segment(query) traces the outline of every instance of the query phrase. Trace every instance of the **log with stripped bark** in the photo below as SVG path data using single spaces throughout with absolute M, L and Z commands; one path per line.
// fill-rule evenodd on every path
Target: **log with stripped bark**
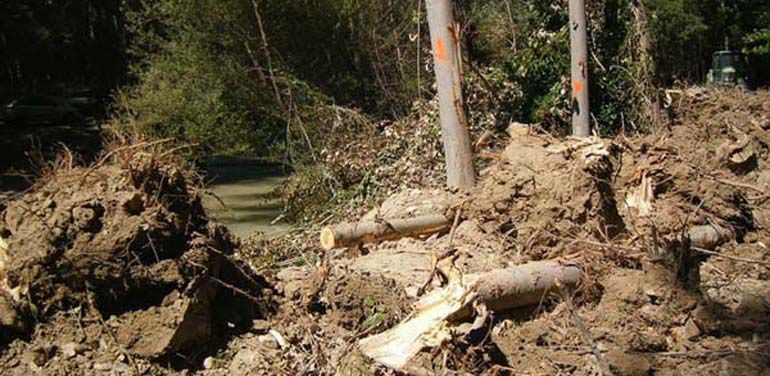
M 451 225 L 451 220 L 443 214 L 432 214 L 404 219 L 387 219 L 350 223 L 343 223 L 323 228 L 319 237 L 323 249 L 328 250 L 365 244 L 416 236 L 433 234 L 439 232 L 448 230 Z

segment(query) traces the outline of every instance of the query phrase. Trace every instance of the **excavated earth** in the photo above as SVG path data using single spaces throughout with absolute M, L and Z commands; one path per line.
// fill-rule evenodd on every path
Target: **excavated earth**
M 671 122 L 651 134 L 587 140 L 558 139 L 520 124 L 510 128 L 503 148 L 482 151 L 494 160 L 481 170 L 477 188 L 465 194 L 408 186 L 364 215 L 364 219 L 391 219 L 429 213 L 460 213 L 458 223 L 450 232 L 322 253 L 315 231 L 242 245 L 206 218 L 190 178 L 169 164 L 135 151 L 104 165 L 64 170 L 5 207 L 3 214 L 0 315 L 3 338 L 0 363 L 2 374 L 106 374 L 297 375 L 301 374 L 362 375 L 397 373 L 370 360 L 358 350 L 358 340 L 385 331 L 410 316 L 420 288 L 430 277 L 433 256 L 456 248 L 455 267 L 468 274 L 540 260 L 562 260 L 581 265 L 584 279 L 572 293 L 548 295 L 538 306 L 493 313 L 484 323 L 482 336 L 467 336 L 469 323 L 453 323 L 453 337 L 438 347 L 425 350 L 412 360 L 406 374 L 600 375 L 603 361 L 615 375 L 769 375 L 770 358 L 770 92 L 692 89 L 671 92 Z M 726 235 L 706 243 L 694 240 L 693 228 L 720 228 Z M 282 255 L 275 269 L 264 263 L 274 255 Z M 441 288 L 434 280 L 429 289 Z
M 205 350 L 208 345 L 239 325 L 249 324 L 267 305 L 262 297 L 265 292 L 254 276 L 232 258 L 237 244 L 224 227 L 209 222 L 204 213 L 192 176 L 180 169 L 178 161 L 164 159 L 160 153 L 140 144 L 121 149 L 90 168 L 75 168 L 63 164 L 29 192 L 8 203 L 2 212 L 0 254 L 0 332 L 3 346 L 0 364 L 2 374 L 87 374 L 96 372 L 129 373 L 149 373 L 159 364 L 172 365 L 183 364 L 186 358 Z
M 284 300 L 268 326 L 281 333 L 291 345 L 270 351 L 258 341 L 241 338 L 232 342 L 219 360 L 221 369 L 231 373 L 245 368 L 261 374 L 311 373 L 360 375 L 392 373 L 357 351 L 356 341 L 389 328 L 409 315 L 419 287 L 429 278 L 432 256 L 456 247 L 458 256 L 455 265 L 468 274 L 537 260 L 554 259 L 580 263 L 585 272 L 584 280 L 568 300 L 555 296 L 536 307 L 496 313 L 483 340 L 469 341 L 460 334 L 440 348 L 429 349 L 412 361 L 412 374 L 601 375 L 592 347 L 598 348 L 614 375 L 765 375 L 770 364 L 770 249 L 770 169 L 770 92 L 717 91 L 694 88 L 672 93 L 672 122 L 651 134 L 610 139 L 562 140 L 522 127 L 511 127 L 507 144 L 481 173 L 476 190 L 462 195 L 427 189 L 407 189 L 390 197 L 363 217 L 386 219 L 460 210 L 463 219 L 453 231 L 420 239 L 404 239 L 321 255 L 316 244 L 303 250 L 329 259 L 328 263 L 281 269 L 274 278 Z M 691 249 L 687 230 L 699 226 L 727 228 L 732 236 L 698 250 Z M 574 313 L 582 319 L 587 334 L 575 324 Z

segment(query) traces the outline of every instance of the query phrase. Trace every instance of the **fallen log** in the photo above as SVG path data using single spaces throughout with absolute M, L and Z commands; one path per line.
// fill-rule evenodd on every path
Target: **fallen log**
M 462 276 L 453 274 L 447 287 L 431 292 L 415 304 L 415 312 L 410 319 L 387 331 L 364 339 L 359 342 L 359 349 L 366 355 L 380 363 L 395 369 L 402 369 L 411 358 L 424 348 L 438 346 L 441 342 L 450 338 L 448 324 L 471 316 L 473 312 L 472 308 L 473 304 L 482 304 L 491 310 L 497 311 L 537 304 L 555 290 L 557 280 L 562 286 L 573 287 L 578 283 L 582 273 L 578 265 L 572 264 L 563 264 L 557 261 L 540 261 L 489 272 Z
M 427 235 L 447 230 L 451 225 L 451 219 L 442 214 L 431 214 L 413 218 L 380 220 L 351 223 L 343 223 L 323 228 L 320 235 L 321 247 L 326 250 L 378 242 L 422 235 Z

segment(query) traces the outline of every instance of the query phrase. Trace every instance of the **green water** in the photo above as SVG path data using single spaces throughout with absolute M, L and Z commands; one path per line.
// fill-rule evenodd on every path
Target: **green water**
M 239 237 L 244 239 L 256 234 L 261 237 L 273 237 L 282 235 L 290 230 L 291 225 L 281 220 L 275 223 L 271 223 L 282 214 L 282 205 L 273 192 L 287 177 L 286 173 L 277 168 L 264 166 L 254 162 L 230 159 L 226 160 L 219 159 L 207 162 L 206 171 L 210 182 L 207 188 L 213 195 L 204 195 L 203 204 L 208 214 L 213 218 L 228 227 L 230 231 Z

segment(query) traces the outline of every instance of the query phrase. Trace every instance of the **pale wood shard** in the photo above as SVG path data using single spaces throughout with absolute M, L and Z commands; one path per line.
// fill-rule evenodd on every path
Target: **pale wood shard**
M 6 265 L 8 261 L 8 245 L 4 238 L 0 236 L 0 274 L 4 270 Z
M 447 230 L 451 225 L 451 220 L 443 214 L 431 214 L 413 218 L 380 220 L 351 223 L 343 223 L 323 228 L 320 235 L 321 247 L 326 250 L 353 246 L 363 244 L 399 239 L 405 237 L 413 237 L 421 235 L 428 235 Z
M 645 217 L 649 216 L 653 209 L 653 203 L 655 198 L 654 193 L 653 184 L 646 171 L 643 171 L 639 186 L 634 188 L 626 197 L 625 202 L 628 207 L 636 209 L 640 217 Z
M 366 355 L 380 363 L 395 369 L 402 369 L 414 355 L 424 348 L 437 346 L 449 337 L 448 325 L 455 321 L 469 317 L 473 313 L 472 306 L 474 302 L 485 304 L 490 310 L 497 311 L 537 304 L 555 289 L 557 279 L 563 286 L 574 287 L 581 278 L 581 269 L 576 264 L 564 264 L 557 261 L 539 261 L 504 269 L 463 276 L 453 276 L 446 287 L 433 291 L 416 303 L 414 314 L 407 320 L 387 331 L 364 339 L 359 342 L 359 349 Z

